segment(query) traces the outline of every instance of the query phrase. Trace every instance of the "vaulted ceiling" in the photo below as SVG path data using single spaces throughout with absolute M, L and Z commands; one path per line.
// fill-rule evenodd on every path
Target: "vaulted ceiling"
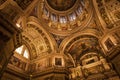
M 20 0 L 13 0 L 9 1 L 5 0 L 4 1 L 2 0 L 0 3 L 2 4 L 1 7 L 1 11 L 5 14 L 3 15 L 8 16 L 8 18 L 13 20 L 13 22 L 15 22 L 19 28 L 23 30 L 22 34 L 23 44 L 25 44 L 29 46 L 30 53 L 31 57 L 30 59 L 34 59 L 51 53 L 69 53 L 72 55 L 76 53 L 76 54 L 80 54 L 82 53 L 86 50 L 86 51 L 91 49 L 92 48 L 96 48 L 92 50 L 97 51 L 100 46 L 103 42 L 101 42 L 105 40 L 103 38 L 107 36 L 111 30 L 115 30 L 117 29 L 117 25 L 120 25 L 117 22 L 120 18 L 118 14 L 120 13 L 119 11 L 120 9 L 119 4 L 120 6 L 119 0 L 68 0 L 33 0 L 24 0 L 26 1 Z M 114 19 L 113 15 L 114 16 L 116 17 Z M 116 25 L 112 24 L 116 23 Z M 16 11 L 13 10 L 15 9 Z
M 21 31 L 21 32 L 18 37 L 18 35 L 12 35 L 17 37 L 17 39 L 13 39 L 15 43 L 15 45 L 14 53 L 15 53 L 10 60 L 8 65 L 7 68 L 9 68 L 13 71 L 23 74 L 22 77 L 25 76 L 31 77 L 32 74 L 34 78 L 35 76 L 45 74 L 44 71 L 48 71 L 45 69 L 52 67 L 62 65 L 60 66 L 66 68 L 70 70 L 69 71 L 73 70 L 70 68 L 77 69 L 79 63 L 82 67 L 84 73 L 85 71 L 84 63 L 86 65 L 95 61 L 91 59 L 93 58 L 101 64 L 103 68 L 103 65 L 107 65 L 109 64 L 105 61 L 106 57 L 113 55 L 115 56 L 115 55 L 111 53 L 115 51 L 114 50 L 119 52 L 119 48 L 118 50 L 120 43 L 120 0 L 0 0 L 0 15 L 2 15 L 3 19 L 7 19 L 12 24 L 17 26 L 14 27 Z M 92 69 L 90 65 L 90 69 L 91 73 L 96 74 L 97 69 L 98 69 L 102 68 L 100 67 L 93 67 Z M 23 47 L 21 51 L 22 56 L 16 53 L 18 52 L 15 49 L 20 49 L 21 47 L 22 45 Z M 29 52 L 29 59 L 27 55 L 26 57 L 25 51 Z M 18 46 L 17 42 L 22 41 L 22 44 Z M 23 72 L 18 72 L 14 67 L 19 69 Z M 0 36 L 1 38 L 5 36 L 1 33 L 0 34 L 1 35 L 2 34 L 2 37 Z M 105 66 L 106 70 L 110 68 Z M 8 34 L 7 32 L 3 31 L 5 33 L 4 34 Z M 3 39 L 7 41 L 8 38 Z M 103 73 L 99 70 L 97 71 L 101 73 Z M 93 66 L 97 64 L 95 62 L 95 64 Z M 39 72 L 43 71 L 43 73 Z M 57 62 L 58 61 L 58 64 L 56 64 Z M 9 24 L 8 27 L 10 27 Z M 56 60 L 57 57 L 58 60 Z M 89 67 L 88 70 L 89 72 Z

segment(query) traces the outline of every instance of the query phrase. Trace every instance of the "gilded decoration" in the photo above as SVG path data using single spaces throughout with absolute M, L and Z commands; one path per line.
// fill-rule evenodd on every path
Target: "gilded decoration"
M 48 4 L 54 9 L 56 10 L 63 11 L 67 10 L 73 6 L 75 4 L 76 0 L 47 0 Z
M 84 27 L 85 27 L 84 23 L 88 23 L 89 21 L 87 20 L 90 20 L 92 13 L 91 7 L 90 4 L 91 1 L 77 0 L 59 0 L 61 1 L 56 0 L 52 2 L 52 1 L 47 0 L 47 1 L 42 2 L 45 4 L 42 7 L 42 8 L 39 13 L 43 13 L 41 14 L 39 19 L 43 21 L 44 24 L 44 21 L 46 25 L 45 28 L 49 29 L 50 32 L 54 34 L 56 34 L 60 36 L 63 35 L 62 33 L 63 31 L 65 36 L 66 35 L 67 35 L 76 31 Z M 67 3 L 71 3 L 66 5 L 68 6 L 72 4 L 74 5 L 73 7 L 69 8 L 67 9 L 69 10 L 58 11 L 60 10 L 56 10 L 52 7 L 48 5 L 52 4 L 60 4 L 55 6 L 59 6 L 60 7 L 59 5 L 63 4 L 62 7 L 63 5 L 63 9 L 66 9 L 66 7 L 64 7 L 64 3 L 65 4 Z M 59 9 L 60 9 L 62 8 L 57 8 Z M 54 7 L 56 8 L 58 7 Z M 65 2 L 62 2 L 63 1 Z
M 1 4 L 0 9 L 0 67 L 0 80 L 109 80 L 107 79 L 114 80 L 119 80 L 120 70 L 120 62 L 119 64 L 120 58 L 120 25 L 115 26 L 117 22 L 119 25 L 120 15 L 120 11 L 119 7 L 120 3 L 120 0 L 1 0 L 0 3 Z

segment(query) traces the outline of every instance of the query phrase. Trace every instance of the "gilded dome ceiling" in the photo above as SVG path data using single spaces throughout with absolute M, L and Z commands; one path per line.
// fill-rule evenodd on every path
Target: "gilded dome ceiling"
M 92 12 L 91 6 L 90 5 L 91 1 L 85 0 L 45 0 L 44 3 L 44 4 L 41 9 L 39 7 L 39 11 L 38 13 L 40 21 L 44 21 L 42 23 L 46 24 L 45 28 L 49 30 L 48 31 L 54 34 L 61 35 L 61 36 L 65 36 L 75 32 L 83 28 L 84 28 L 91 18 Z
M 59 11 L 63 11 L 67 10 L 73 6 L 75 4 L 76 0 L 47 0 L 48 4 L 54 9 Z

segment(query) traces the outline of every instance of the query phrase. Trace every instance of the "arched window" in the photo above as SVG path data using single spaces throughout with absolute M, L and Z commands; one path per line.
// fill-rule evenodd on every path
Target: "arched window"
M 60 23 L 66 23 L 67 21 L 65 17 L 66 16 L 61 16 L 60 19 Z
M 57 21 L 57 16 L 55 14 L 51 14 L 51 20 L 53 21 Z
M 44 7 L 43 12 L 47 17 L 49 17 L 49 11 L 45 8 Z
M 73 13 L 69 15 L 69 19 L 70 21 L 74 21 L 76 19 L 76 15 L 77 14 Z
M 76 11 L 76 12 L 79 16 L 82 12 L 82 8 L 83 7 L 79 6 Z
M 83 6 L 85 5 L 85 1 L 83 0 L 81 0 L 82 7 Z
M 29 52 L 27 46 L 23 45 L 21 46 L 14 51 L 19 54 L 28 59 L 29 59 Z

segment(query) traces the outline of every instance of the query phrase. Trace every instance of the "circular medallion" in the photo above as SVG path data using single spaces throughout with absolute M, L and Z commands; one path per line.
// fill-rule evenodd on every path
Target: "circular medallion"
M 48 4 L 54 9 L 60 11 L 64 11 L 69 9 L 75 4 L 76 0 L 47 0 Z

